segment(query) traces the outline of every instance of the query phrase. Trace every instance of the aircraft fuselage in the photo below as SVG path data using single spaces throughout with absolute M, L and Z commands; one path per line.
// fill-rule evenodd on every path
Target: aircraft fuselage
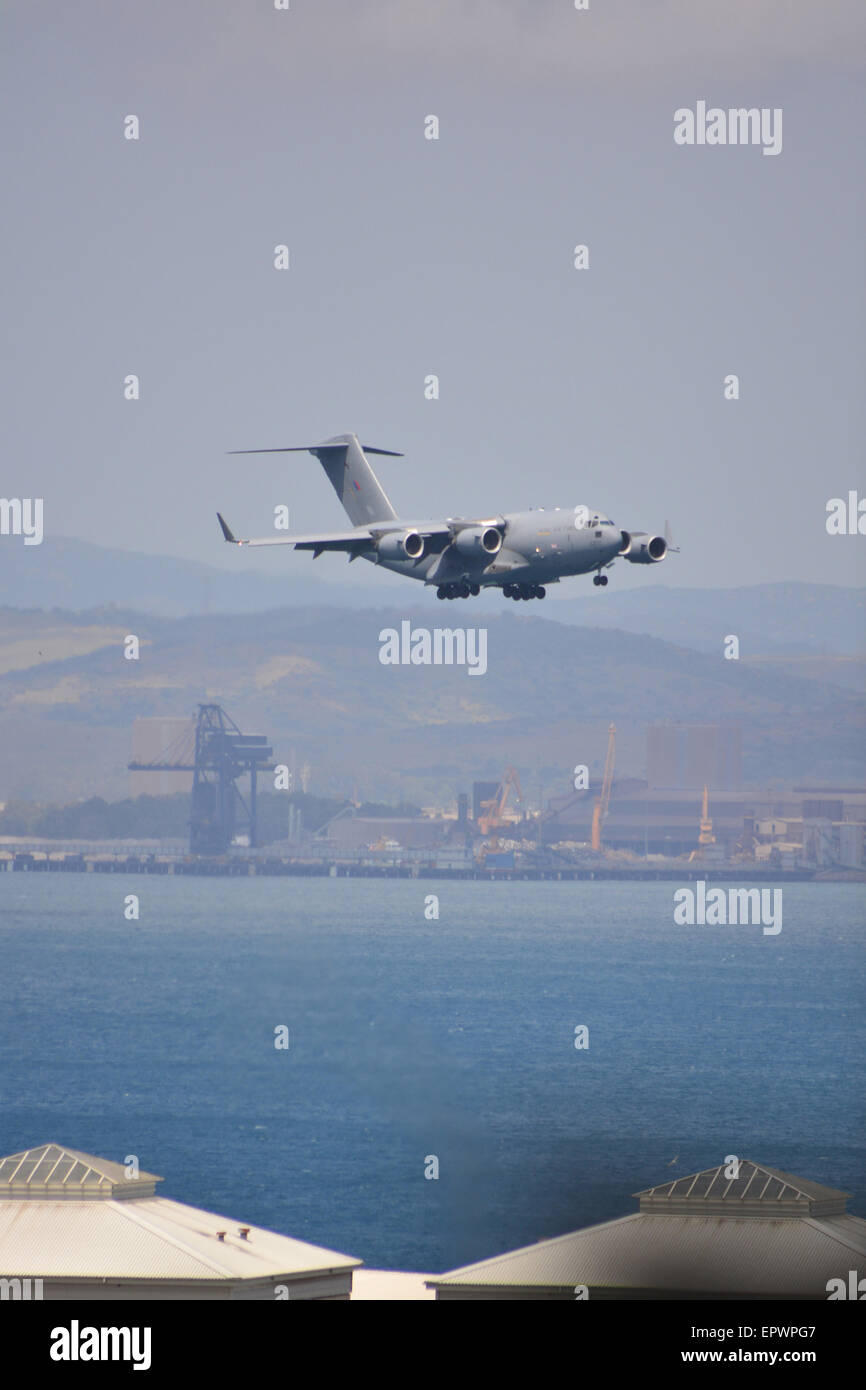
M 589 573 L 607 565 L 627 548 L 629 534 L 609 521 L 605 514 L 589 509 L 552 508 L 531 510 L 494 517 L 480 524 L 499 531 L 502 537 L 500 548 L 491 555 L 479 545 L 474 552 L 459 551 L 453 543 L 438 553 L 424 555 L 418 560 L 383 558 L 379 552 L 363 557 L 397 573 L 435 585 L 459 582 L 464 579 L 481 587 L 500 586 L 506 581 L 521 584 L 551 584 L 565 577 Z

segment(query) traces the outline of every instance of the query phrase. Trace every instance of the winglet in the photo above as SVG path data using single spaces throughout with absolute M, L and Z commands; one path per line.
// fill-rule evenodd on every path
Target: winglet
M 225 541 L 235 544 L 239 544 L 236 538 L 220 513 L 217 513 L 218 521 Z

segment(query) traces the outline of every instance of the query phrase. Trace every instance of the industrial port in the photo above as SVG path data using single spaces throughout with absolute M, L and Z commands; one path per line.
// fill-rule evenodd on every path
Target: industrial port
M 357 799 L 348 798 L 317 824 L 308 824 L 303 806 L 310 773 L 277 761 L 266 735 L 244 733 L 219 704 L 201 704 L 194 719 L 136 721 L 129 769 L 136 793 L 157 778 L 161 789 L 189 797 L 188 838 L 68 839 L 13 835 L 0 837 L 0 870 L 23 872 L 73 872 L 237 876 L 298 876 L 556 880 L 714 880 L 749 877 L 754 880 L 863 880 L 866 788 L 824 786 L 745 788 L 740 785 L 740 734 L 735 727 L 707 725 L 647 726 L 646 736 L 647 779 L 616 775 L 616 727 L 609 724 L 600 778 L 581 765 L 569 770 L 571 790 L 527 797 L 517 768 L 508 765 L 497 780 L 472 780 L 449 805 L 368 813 Z M 285 797 L 284 834 L 263 836 L 258 809 L 261 797 Z

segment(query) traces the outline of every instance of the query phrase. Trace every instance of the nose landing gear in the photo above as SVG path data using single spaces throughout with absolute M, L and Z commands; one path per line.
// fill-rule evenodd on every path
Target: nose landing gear
M 608 583 L 608 577 L 600 573 L 593 577 L 593 584 L 597 586 L 606 586 Z

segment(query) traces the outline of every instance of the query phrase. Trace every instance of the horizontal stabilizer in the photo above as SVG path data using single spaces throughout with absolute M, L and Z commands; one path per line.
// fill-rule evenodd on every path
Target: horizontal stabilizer
M 339 450 L 345 448 L 345 443 L 325 443 L 308 446 L 292 446 L 275 448 L 228 451 L 233 455 L 240 455 L 291 452 L 309 452 L 315 454 L 323 453 L 332 450 Z M 364 453 L 396 457 L 403 457 L 403 454 L 397 451 L 391 451 L 371 446 L 361 446 Z
M 282 446 L 273 448 L 232 451 L 244 455 L 308 452 L 318 460 L 336 493 L 350 521 L 358 527 L 368 523 L 395 519 L 396 512 L 380 484 L 362 446 L 355 434 L 345 433 L 305 446 Z M 402 457 L 399 453 L 367 445 L 366 453 Z

